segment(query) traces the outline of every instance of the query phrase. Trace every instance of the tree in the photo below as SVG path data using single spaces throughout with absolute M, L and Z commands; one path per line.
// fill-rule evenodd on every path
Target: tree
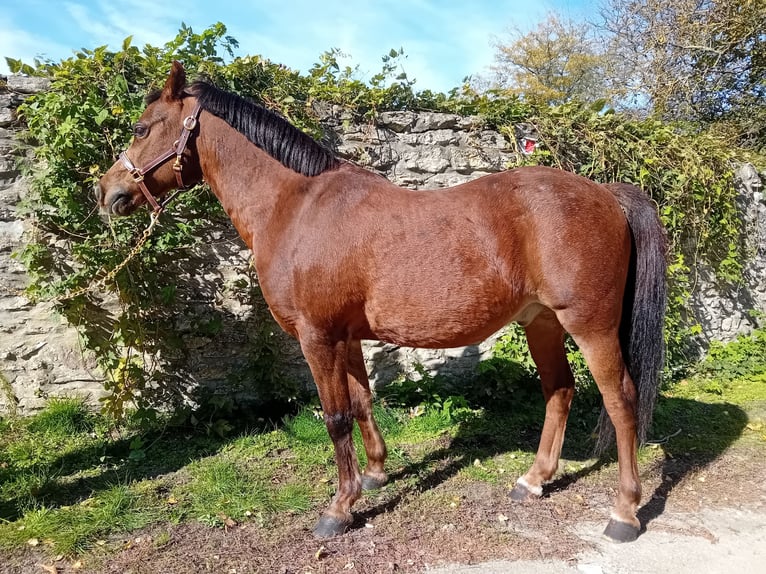
M 555 14 L 551 14 L 531 32 L 523 34 L 519 31 L 512 32 L 507 42 L 496 41 L 495 64 L 492 68 L 496 84 L 535 103 L 544 104 L 558 104 L 574 99 L 592 101 L 603 98 L 607 93 L 604 81 L 604 70 L 607 64 L 606 57 L 589 24 L 562 19 Z
M 766 142 L 766 11 L 765 0 L 609 0 L 602 14 L 604 27 L 611 37 L 610 50 L 622 69 L 613 75 L 613 80 L 624 96 L 633 94 L 656 114 L 669 119 L 688 120 L 708 125 L 719 121 L 740 125 L 742 135 L 751 139 L 751 144 L 760 139 L 760 146 Z

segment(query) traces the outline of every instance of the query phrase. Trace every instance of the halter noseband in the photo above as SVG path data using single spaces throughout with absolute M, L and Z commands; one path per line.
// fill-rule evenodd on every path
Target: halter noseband
M 183 181 L 182 174 L 183 165 L 182 157 L 188 143 L 189 138 L 198 124 L 198 119 L 201 112 L 201 106 L 197 104 L 191 114 L 184 119 L 182 132 L 178 140 L 174 142 L 171 148 L 141 168 L 136 167 L 124 151 L 119 156 L 119 160 L 136 182 L 155 213 L 160 214 L 170 201 L 181 191 L 187 188 Z M 173 167 L 178 185 L 177 191 L 159 203 L 148 189 L 144 181 L 144 175 L 168 161 L 174 156 L 176 157 Z

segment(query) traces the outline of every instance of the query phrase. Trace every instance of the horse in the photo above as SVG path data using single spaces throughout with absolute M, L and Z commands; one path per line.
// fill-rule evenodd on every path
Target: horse
M 618 492 L 604 535 L 616 541 L 636 540 L 641 526 L 636 514 L 641 497 L 636 451 L 650 424 L 663 358 L 663 319 L 666 303 L 666 238 L 653 201 L 638 188 L 625 184 L 602 185 L 572 173 L 548 167 L 522 167 L 482 177 L 454 187 L 427 191 L 402 189 L 380 175 L 342 159 L 274 112 L 202 80 L 187 85 L 184 67 L 175 61 L 163 88 L 146 96 L 146 107 L 133 129 L 132 142 L 94 187 L 102 213 L 127 216 L 146 203 L 161 212 L 169 192 L 205 180 L 252 253 L 262 293 L 276 322 L 298 341 L 314 378 L 338 470 L 338 489 L 313 529 L 318 539 L 342 535 L 352 523 L 351 507 L 363 491 L 386 485 L 386 445 L 372 413 L 372 397 L 360 341 L 375 340 L 411 347 L 442 348 L 474 345 L 514 320 L 522 325 L 538 372 L 546 405 L 544 425 L 534 462 L 509 493 L 512 500 L 536 500 L 556 472 L 575 383 L 565 354 L 565 333 L 569 333 L 583 354 L 599 390 L 616 439 L 619 476 Z M 368 463 L 361 472 L 352 441 L 354 420 L 360 428 Z

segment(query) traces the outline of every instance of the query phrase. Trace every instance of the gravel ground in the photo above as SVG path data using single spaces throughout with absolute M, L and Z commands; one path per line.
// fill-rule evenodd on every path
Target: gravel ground
M 615 544 L 601 536 L 602 523 L 582 523 L 575 527 L 578 536 L 592 545 L 591 549 L 581 553 L 570 560 L 543 560 L 495 561 L 469 566 L 455 565 L 426 570 L 432 574 L 653 574 L 661 572 L 677 574 L 720 574 L 766 572 L 766 512 L 762 509 L 758 511 L 749 511 L 728 508 L 706 510 L 695 513 L 677 513 L 664 515 L 653 522 L 651 527 L 636 542 L 629 544 Z

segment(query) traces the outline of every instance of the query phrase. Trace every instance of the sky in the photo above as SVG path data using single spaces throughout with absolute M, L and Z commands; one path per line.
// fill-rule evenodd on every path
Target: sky
M 572 19 L 595 18 L 598 12 L 598 0 L 241 0 L 3 0 L 0 6 L 0 74 L 8 74 L 5 56 L 31 63 L 36 56 L 58 61 L 72 56 L 76 50 L 107 45 L 117 51 L 125 37 L 133 35 L 133 45 L 142 46 L 147 43 L 159 46 L 174 38 L 182 22 L 198 32 L 217 22 L 222 22 L 239 44 L 235 56 L 259 55 L 302 72 L 306 72 L 325 50 L 337 48 L 349 56 L 341 64 L 359 67 L 360 79 L 367 79 L 382 69 L 381 57 L 393 49 L 404 48 L 403 71 L 416 80 L 415 89 L 445 92 L 462 84 L 466 76 L 486 73 L 493 60 L 493 39 L 504 38 L 509 29 L 529 30 L 551 11 Z

